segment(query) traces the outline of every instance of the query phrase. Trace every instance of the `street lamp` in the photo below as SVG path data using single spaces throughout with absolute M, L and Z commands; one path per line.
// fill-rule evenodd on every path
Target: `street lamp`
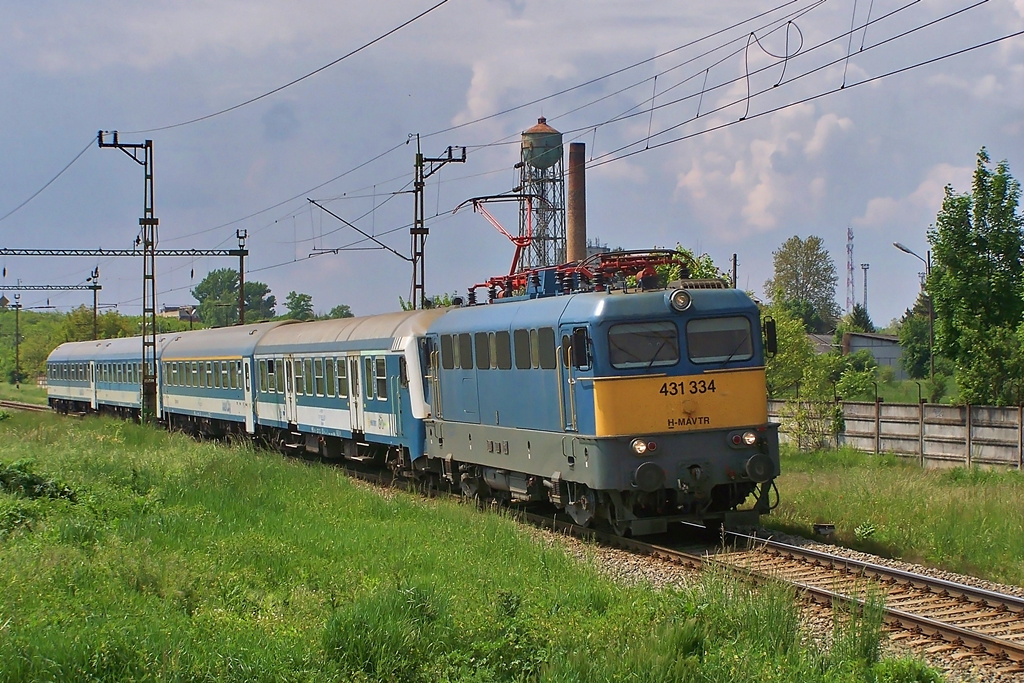
M 934 380 L 934 306 L 930 292 L 928 292 L 929 320 L 929 345 L 930 367 L 930 377 Z M 930 275 L 931 262 L 930 257 L 930 250 L 926 252 L 926 259 L 922 257 L 901 243 L 895 242 L 892 244 L 898 249 L 922 261 L 926 268 L 926 280 Z

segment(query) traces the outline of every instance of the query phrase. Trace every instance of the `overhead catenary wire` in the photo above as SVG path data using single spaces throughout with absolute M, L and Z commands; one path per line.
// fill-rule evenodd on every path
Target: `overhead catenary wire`
M 440 0 L 436 4 L 371 40 L 326 64 L 286 83 L 247 100 L 215 112 L 173 124 L 141 130 L 131 131 L 125 131 L 125 134 L 143 134 L 168 130 L 186 126 L 211 119 L 239 109 L 282 91 L 334 66 L 383 40 L 431 13 L 450 0 Z

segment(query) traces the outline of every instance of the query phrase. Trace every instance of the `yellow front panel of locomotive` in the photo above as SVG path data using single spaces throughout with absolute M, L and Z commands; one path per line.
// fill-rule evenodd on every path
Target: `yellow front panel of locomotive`
M 612 436 L 690 431 L 741 427 L 768 423 L 767 411 L 765 369 L 761 367 L 731 371 L 713 371 L 698 375 L 644 377 L 594 378 L 596 436 Z

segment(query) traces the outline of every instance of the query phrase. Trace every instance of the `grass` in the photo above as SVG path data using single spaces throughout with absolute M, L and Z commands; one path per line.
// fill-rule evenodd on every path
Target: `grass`
M 19 388 L 12 384 L 5 382 L 0 382 L 0 400 L 18 401 L 28 403 L 47 404 L 47 390 L 30 383 L 22 383 Z
M 814 522 L 829 522 L 837 525 L 833 542 L 865 551 L 1024 587 L 1024 477 L 1020 472 L 971 469 L 925 469 L 891 455 L 876 456 L 845 450 L 806 453 L 784 450 L 781 476 L 777 482 L 782 499 L 778 508 L 764 520 L 769 527 L 812 537 Z
M 393 490 L 386 495 L 354 484 L 335 470 L 241 447 L 199 443 L 137 425 L 103 419 L 63 420 L 55 416 L 14 414 L 0 424 L 0 679 L 0 681 L 70 680 L 349 681 L 890 681 L 939 680 L 916 661 L 877 659 L 878 628 L 869 613 L 837 622 L 833 642 L 857 644 L 823 651 L 803 644 L 793 591 L 780 583 L 755 589 L 712 571 L 680 591 L 618 585 L 503 516 Z

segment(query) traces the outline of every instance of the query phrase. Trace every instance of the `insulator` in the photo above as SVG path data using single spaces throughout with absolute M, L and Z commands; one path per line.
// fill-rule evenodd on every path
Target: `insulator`
M 556 291 L 561 291 L 563 284 L 563 279 L 564 277 L 562 271 L 555 271 L 555 285 Z
M 497 298 L 497 289 L 494 283 L 490 283 L 488 287 L 488 291 L 489 301 L 492 302 Z
M 531 275 L 531 281 L 535 289 L 540 289 L 540 274 L 534 271 Z
M 504 283 L 504 295 L 506 298 L 513 296 L 513 285 L 512 278 L 506 277 Z
M 603 271 L 599 270 L 594 275 L 595 292 L 602 292 L 606 290 L 605 283 L 605 277 Z
M 476 292 L 475 288 L 473 288 L 468 290 L 468 296 L 467 298 L 469 306 L 473 306 L 477 304 L 476 296 Z

